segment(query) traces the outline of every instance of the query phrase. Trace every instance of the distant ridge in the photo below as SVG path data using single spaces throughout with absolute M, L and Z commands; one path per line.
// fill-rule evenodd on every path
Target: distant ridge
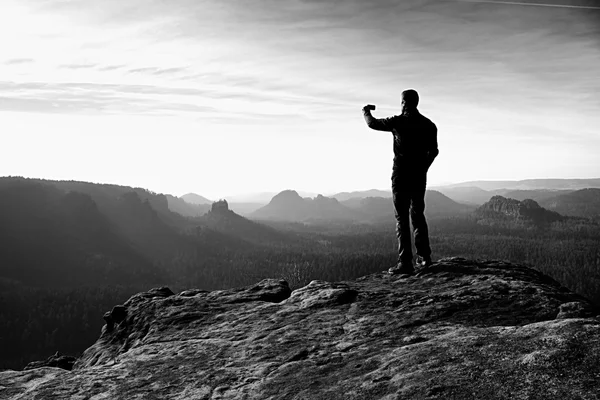
M 446 217 L 465 214 L 474 211 L 475 207 L 457 202 L 440 192 L 435 190 L 427 190 L 425 198 L 426 207 L 425 212 L 428 217 Z
M 536 190 L 513 190 L 495 191 L 498 192 L 503 192 L 501 193 L 496 193 L 505 197 L 514 199 L 522 201 L 526 199 L 530 199 L 534 200 L 539 203 L 543 206 L 542 202 L 555 197 L 573 192 L 573 190 L 555 190 L 540 189 Z
M 168 206 L 170 210 L 179 214 L 183 216 L 190 217 L 195 217 L 200 216 L 206 214 L 210 210 L 211 206 L 210 204 L 206 204 L 190 203 L 189 201 L 185 201 L 183 198 L 179 198 L 171 195 L 166 195 L 168 202 Z
M 250 193 L 227 196 L 223 197 L 231 204 L 260 204 L 265 205 L 269 203 L 275 195 L 282 192 L 258 192 L 256 193 Z M 300 191 L 296 190 L 297 193 L 302 197 L 316 197 L 318 193 Z
M 343 205 L 336 199 L 319 195 L 313 199 L 309 198 L 303 198 L 294 190 L 284 190 L 272 198 L 270 202 L 265 206 L 252 213 L 251 217 L 257 219 L 288 221 L 300 222 L 314 220 L 351 220 L 355 219 L 355 212 L 351 209 Z
M 251 214 L 250 218 L 260 220 L 299 222 L 334 221 L 339 221 L 369 223 L 380 223 L 386 221 L 394 221 L 394 209 L 391 197 L 375 196 L 363 197 L 352 197 L 343 201 L 339 201 L 335 198 L 319 195 L 313 199 L 309 198 L 302 198 L 295 190 L 286 190 L 273 197 L 270 203 Z M 425 197 L 426 207 L 426 216 L 431 217 L 448 217 L 467 214 L 474 210 L 474 206 L 457 203 L 440 192 L 428 190 Z
M 369 189 L 371 190 L 360 191 L 344 192 L 337 193 L 329 197 L 334 198 L 341 202 L 356 198 L 381 197 L 385 198 L 392 197 L 392 194 L 390 190 Z
M 485 180 L 477 181 L 471 181 L 436 187 L 436 191 L 445 188 L 472 187 L 477 187 L 484 190 L 510 189 L 517 190 L 547 189 L 554 190 L 577 190 L 587 188 L 600 188 L 600 178 L 578 179 L 535 179 L 517 180 L 489 181 Z
M 494 195 L 493 193 L 474 186 L 469 186 L 449 187 L 443 186 L 445 187 L 433 187 L 432 189 L 444 194 L 444 195 L 457 202 L 467 204 L 476 205 L 480 205 L 490 200 L 490 198 Z
M 189 193 L 182 196 L 181 195 L 181 199 L 182 199 L 188 203 L 192 204 L 203 205 L 210 205 L 214 202 L 200 195 L 193 193 Z
M 594 188 L 589 188 L 567 193 L 563 193 L 551 198 L 547 198 L 539 202 L 541 205 L 550 210 L 558 212 L 563 215 L 571 216 L 600 218 L 600 189 Z
M 369 197 L 365 198 L 352 198 L 341 203 L 360 213 L 363 219 L 371 222 L 394 221 L 394 210 L 392 198 L 378 197 Z M 467 214 L 474 211 L 475 207 L 456 202 L 438 191 L 431 190 L 427 190 L 425 197 L 425 213 L 428 218 L 447 217 Z
M 261 244 L 282 244 L 290 242 L 290 238 L 285 234 L 274 229 L 256 222 L 251 221 L 237 214 L 229 208 L 229 203 L 225 200 L 221 200 L 213 203 L 210 210 L 204 215 L 198 219 L 202 227 L 206 227 L 218 232 L 231 236 L 236 237 L 250 243 Z

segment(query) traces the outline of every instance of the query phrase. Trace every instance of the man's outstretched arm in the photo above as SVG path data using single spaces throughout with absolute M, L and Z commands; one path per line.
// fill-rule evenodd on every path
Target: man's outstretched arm
M 393 129 L 392 117 L 383 119 L 379 119 L 375 118 L 371 115 L 371 110 L 376 108 L 374 106 L 368 105 L 362 108 L 364 118 L 368 126 L 372 129 L 382 131 L 392 131 Z

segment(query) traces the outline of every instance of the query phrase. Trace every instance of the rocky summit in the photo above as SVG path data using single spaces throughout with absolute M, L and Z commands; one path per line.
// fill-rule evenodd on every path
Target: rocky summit
M 53 367 L 0 372 L 0 398 L 7 399 L 316 399 L 600 399 L 600 317 L 592 304 L 536 270 L 510 263 L 453 258 L 441 260 L 411 276 L 377 273 L 351 281 L 334 283 L 317 281 L 292 292 L 285 281 L 265 280 L 251 287 L 209 292 L 191 289 L 176 295 L 165 287 L 138 294 L 106 314 L 100 338 L 76 362 L 71 371 Z

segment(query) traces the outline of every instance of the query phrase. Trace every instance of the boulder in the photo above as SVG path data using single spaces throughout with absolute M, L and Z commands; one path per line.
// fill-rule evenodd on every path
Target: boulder
M 137 398 L 176 399 L 522 399 L 597 399 L 600 395 L 600 321 L 595 305 L 532 268 L 498 261 L 482 261 L 451 258 L 436 262 L 413 276 L 392 276 L 384 272 L 345 282 L 315 281 L 291 293 L 286 281 L 266 280 L 245 288 L 207 292 L 189 291 L 177 296 L 164 289 L 137 294 L 123 304 L 123 319 L 110 330 L 104 328 L 98 341 L 78 359 L 72 371 L 50 368 L 0 372 L 0 399 Z

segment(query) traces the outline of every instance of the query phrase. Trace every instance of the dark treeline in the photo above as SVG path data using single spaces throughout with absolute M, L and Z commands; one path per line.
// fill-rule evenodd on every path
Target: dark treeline
M 135 293 L 162 285 L 168 286 L 175 292 L 190 288 L 213 290 L 252 284 L 263 278 L 285 278 L 293 289 L 300 287 L 314 279 L 334 281 L 347 280 L 387 269 L 396 261 L 396 244 L 393 221 L 382 225 L 270 223 L 270 228 L 250 222 L 228 211 L 203 218 L 185 219 L 164 209 L 160 195 L 138 189 L 76 183 L 65 189 L 42 181 L 16 180 L 0 180 L 0 368 L 20 369 L 30 361 L 44 359 L 55 352 L 77 355 L 96 341 L 103 323 L 102 314 Z M 461 256 L 467 258 L 500 259 L 532 266 L 600 305 L 600 226 L 591 220 L 569 218 L 540 227 L 501 221 L 497 223 L 472 216 L 430 220 L 430 229 L 434 258 Z
M 0 369 L 5 368 L 16 369 L 23 368 L 28 362 L 45 359 L 57 350 L 65 354 L 79 354 L 97 338 L 104 323 L 101 317 L 105 311 L 110 310 L 113 306 L 126 300 L 134 293 L 148 289 L 144 286 L 114 286 L 67 288 L 37 288 L 20 285 L 13 282 L 0 282 Z

